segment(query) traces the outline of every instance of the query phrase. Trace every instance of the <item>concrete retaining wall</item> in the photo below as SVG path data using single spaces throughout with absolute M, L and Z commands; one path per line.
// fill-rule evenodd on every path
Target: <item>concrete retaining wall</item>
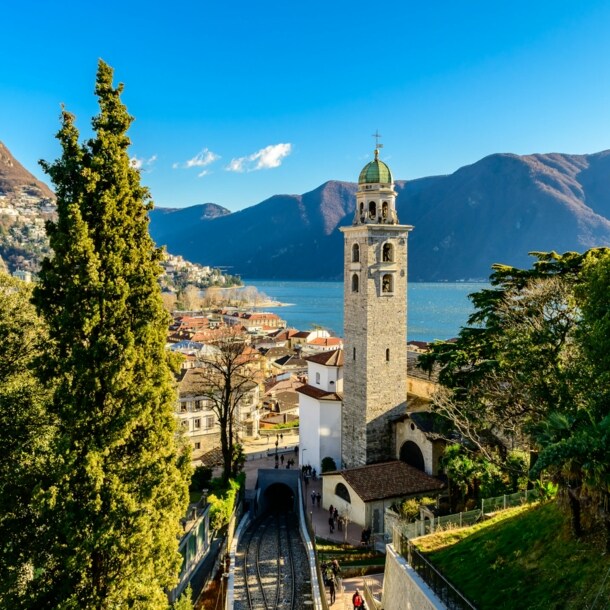
M 404 558 L 397 553 L 390 543 L 387 547 L 383 587 L 382 608 L 386 610 L 446 610 L 446 606 L 438 599 L 434 593 L 408 564 Z

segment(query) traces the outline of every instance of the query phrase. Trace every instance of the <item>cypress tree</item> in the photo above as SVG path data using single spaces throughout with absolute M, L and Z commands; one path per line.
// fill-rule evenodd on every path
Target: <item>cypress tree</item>
M 46 227 L 54 255 L 43 262 L 34 302 L 48 324 L 50 337 L 41 375 L 55 384 L 50 410 L 59 422 L 53 480 L 39 495 L 40 508 L 49 526 L 40 530 L 45 553 L 38 563 L 33 557 L 34 576 L 28 587 L 38 607 L 103 609 L 110 608 L 168 608 L 166 591 L 174 585 L 181 560 L 178 550 L 180 523 L 188 502 L 189 455 L 180 445 L 174 417 L 175 393 L 164 347 L 168 318 L 162 304 L 158 283 L 160 252 L 149 237 L 147 212 L 152 206 L 147 189 L 141 185 L 139 172 L 129 164 L 127 129 L 133 120 L 120 98 L 123 86 L 113 87 L 113 70 L 100 60 L 95 90 L 101 111 L 93 120 L 94 137 L 81 145 L 73 116 L 63 109 L 58 137 L 63 153 L 54 163 L 41 163 L 56 187 L 58 219 Z

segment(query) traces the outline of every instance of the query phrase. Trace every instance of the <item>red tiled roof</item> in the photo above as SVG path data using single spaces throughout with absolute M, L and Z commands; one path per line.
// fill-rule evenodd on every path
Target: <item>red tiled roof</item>
M 329 346 L 341 346 L 343 343 L 342 339 L 335 337 L 323 338 L 319 337 L 308 342 L 309 345 L 322 346 L 328 347 Z
M 344 353 L 343 349 L 328 351 L 313 355 L 306 358 L 307 361 L 328 366 L 343 366 L 344 362 Z
M 401 461 L 396 460 L 389 462 L 365 466 L 332 473 L 326 473 L 322 476 L 333 474 L 340 474 L 364 502 L 379 500 L 390 498 L 430 492 L 439 492 L 445 486 L 441 481 Z
M 335 392 L 327 392 L 309 385 L 303 385 L 302 387 L 296 388 L 296 392 L 306 395 L 318 400 L 323 401 L 343 401 L 343 395 Z

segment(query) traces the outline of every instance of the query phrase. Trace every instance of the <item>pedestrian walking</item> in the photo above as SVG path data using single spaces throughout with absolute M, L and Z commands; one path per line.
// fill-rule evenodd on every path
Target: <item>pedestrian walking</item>
M 354 610 L 362 610 L 364 606 L 364 602 L 362 597 L 357 589 L 352 598 L 352 602 Z
M 317 507 L 320 508 L 321 500 L 321 495 L 318 491 L 316 494 L 316 497 Z
M 315 506 L 316 500 L 316 491 L 314 490 L 312 490 L 311 495 L 312 502 L 312 506 Z
M 335 507 L 333 511 L 333 518 L 336 524 L 338 520 L 338 509 Z
M 334 578 L 330 580 L 328 584 L 329 588 L 330 604 L 334 604 L 336 596 L 335 583 Z
M 329 517 L 328 521 L 329 525 L 329 532 L 331 535 L 334 531 L 334 521 L 332 517 Z
M 332 518 L 334 514 L 334 508 L 332 504 L 331 504 L 329 508 L 329 517 L 331 517 Z

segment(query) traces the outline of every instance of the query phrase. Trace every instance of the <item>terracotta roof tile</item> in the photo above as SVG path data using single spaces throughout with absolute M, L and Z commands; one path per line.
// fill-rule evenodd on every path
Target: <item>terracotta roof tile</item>
M 369 465 L 339 472 L 347 482 L 356 492 L 361 499 L 365 502 L 429 492 L 438 492 L 445 486 L 441 481 L 401 461 L 395 461 Z M 327 476 L 332 473 L 326 473 L 322 476 Z
M 296 392 L 306 395 L 318 400 L 325 401 L 343 401 L 343 395 L 335 392 L 328 392 L 314 387 L 309 385 L 305 385 L 296 389 Z
M 328 351 L 313 355 L 306 358 L 307 361 L 328 366 L 343 366 L 344 362 L 344 351 L 341 349 L 336 350 Z

